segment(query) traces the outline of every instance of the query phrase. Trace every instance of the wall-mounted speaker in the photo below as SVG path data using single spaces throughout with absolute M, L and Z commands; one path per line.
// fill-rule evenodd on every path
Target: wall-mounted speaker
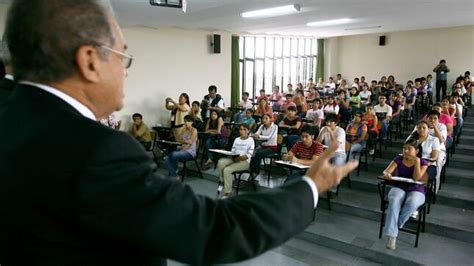
M 386 42 L 386 36 L 379 36 L 379 46 L 384 46 Z
M 213 53 L 218 54 L 222 53 L 221 52 L 221 36 L 218 34 L 214 34 L 212 37 L 212 42 L 211 44 Z

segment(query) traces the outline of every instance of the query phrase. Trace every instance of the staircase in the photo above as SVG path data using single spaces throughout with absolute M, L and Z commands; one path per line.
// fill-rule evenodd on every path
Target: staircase
M 471 113 L 466 117 L 462 135 L 448 166 L 446 170 L 446 179 L 437 195 L 436 204 L 432 204 L 430 213 L 426 218 L 426 231 L 421 234 L 418 248 L 414 248 L 415 236 L 401 231 L 397 240 L 397 250 L 389 250 L 385 248 L 387 238 L 378 239 L 380 216 L 380 200 L 377 189 L 378 177 L 396 154 L 401 153 L 404 139 L 393 140 L 393 145 L 382 152 L 382 158 L 377 158 L 373 163 L 369 158 L 369 171 L 361 170 L 360 175 L 351 174 L 352 188 L 348 188 L 347 181 L 342 182 L 338 197 L 331 200 L 332 210 L 328 210 L 324 197 L 320 199 L 316 213 L 316 220 L 302 233 L 288 243 L 257 258 L 236 265 L 319 265 L 323 264 L 354 265 L 380 264 L 399 265 L 474 265 L 474 155 L 474 114 Z M 187 182 L 199 193 L 215 197 L 216 177 L 212 172 L 205 174 L 205 179 L 191 179 Z M 265 173 L 258 177 L 262 190 L 267 186 Z M 270 186 L 278 185 L 283 177 L 274 176 Z M 308 260 L 308 256 L 320 259 Z M 409 133 L 404 131 L 404 137 Z

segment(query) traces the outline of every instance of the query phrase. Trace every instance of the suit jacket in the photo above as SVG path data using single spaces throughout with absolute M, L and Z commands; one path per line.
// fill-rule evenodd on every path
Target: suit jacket
M 6 102 L 11 93 L 16 85 L 16 82 L 7 78 L 4 78 L 0 80 L 0 105 L 1 105 Z
M 26 85 L 18 85 L 11 97 L 9 104 L 0 107 L 0 124 L 9 125 L 0 131 L 0 265 L 163 265 L 167 258 L 195 265 L 202 265 L 239 261 L 254 256 L 280 244 L 304 229 L 312 220 L 313 199 L 310 187 L 302 181 L 284 187 L 273 189 L 269 193 L 249 194 L 226 200 L 217 200 L 195 195 L 189 186 L 158 174 L 156 165 L 138 142 L 129 135 L 103 126 L 99 123 L 84 117 L 63 100 L 41 89 Z

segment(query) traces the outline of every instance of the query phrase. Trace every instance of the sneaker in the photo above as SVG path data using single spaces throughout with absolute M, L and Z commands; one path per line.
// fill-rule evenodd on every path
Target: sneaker
M 411 215 L 410 217 L 414 219 L 417 219 L 418 217 L 419 212 L 418 211 L 414 211 Z
M 219 185 L 217 189 L 217 195 L 219 195 L 222 191 L 224 187 L 222 186 L 224 185 Z
M 374 155 L 375 153 L 375 149 L 370 149 L 369 151 L 369 155 Z
M 395 250 L 396 248 L 396 237 L 389 237 L 386 247 L 388 249 Z

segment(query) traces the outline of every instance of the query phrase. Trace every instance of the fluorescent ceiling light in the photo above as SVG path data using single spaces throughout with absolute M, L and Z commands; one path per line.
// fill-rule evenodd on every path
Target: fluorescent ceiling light
M 367 26 L 363 27 L 356 27 L 343 29 L 346 31 L 358 30 L 362 30 L 373 29 L 380 28 L 383 26 Z
M 315 27 L 330 26 L 335 25 L 346 24 L 352 22 L 352 19 L 348 18 L 343 18 L 341 19 L 330 20 L 311 22 L 307 23 L 306 25 L 310 27 Z
M 241 13 L 241 17 L 245 18 L 266 17 L 276 16 L 289 14 L 299 12 L 300 10 L 300 6 L 295 4 L 293 5 L 289 5 L 271 8 L 252 11 Z

